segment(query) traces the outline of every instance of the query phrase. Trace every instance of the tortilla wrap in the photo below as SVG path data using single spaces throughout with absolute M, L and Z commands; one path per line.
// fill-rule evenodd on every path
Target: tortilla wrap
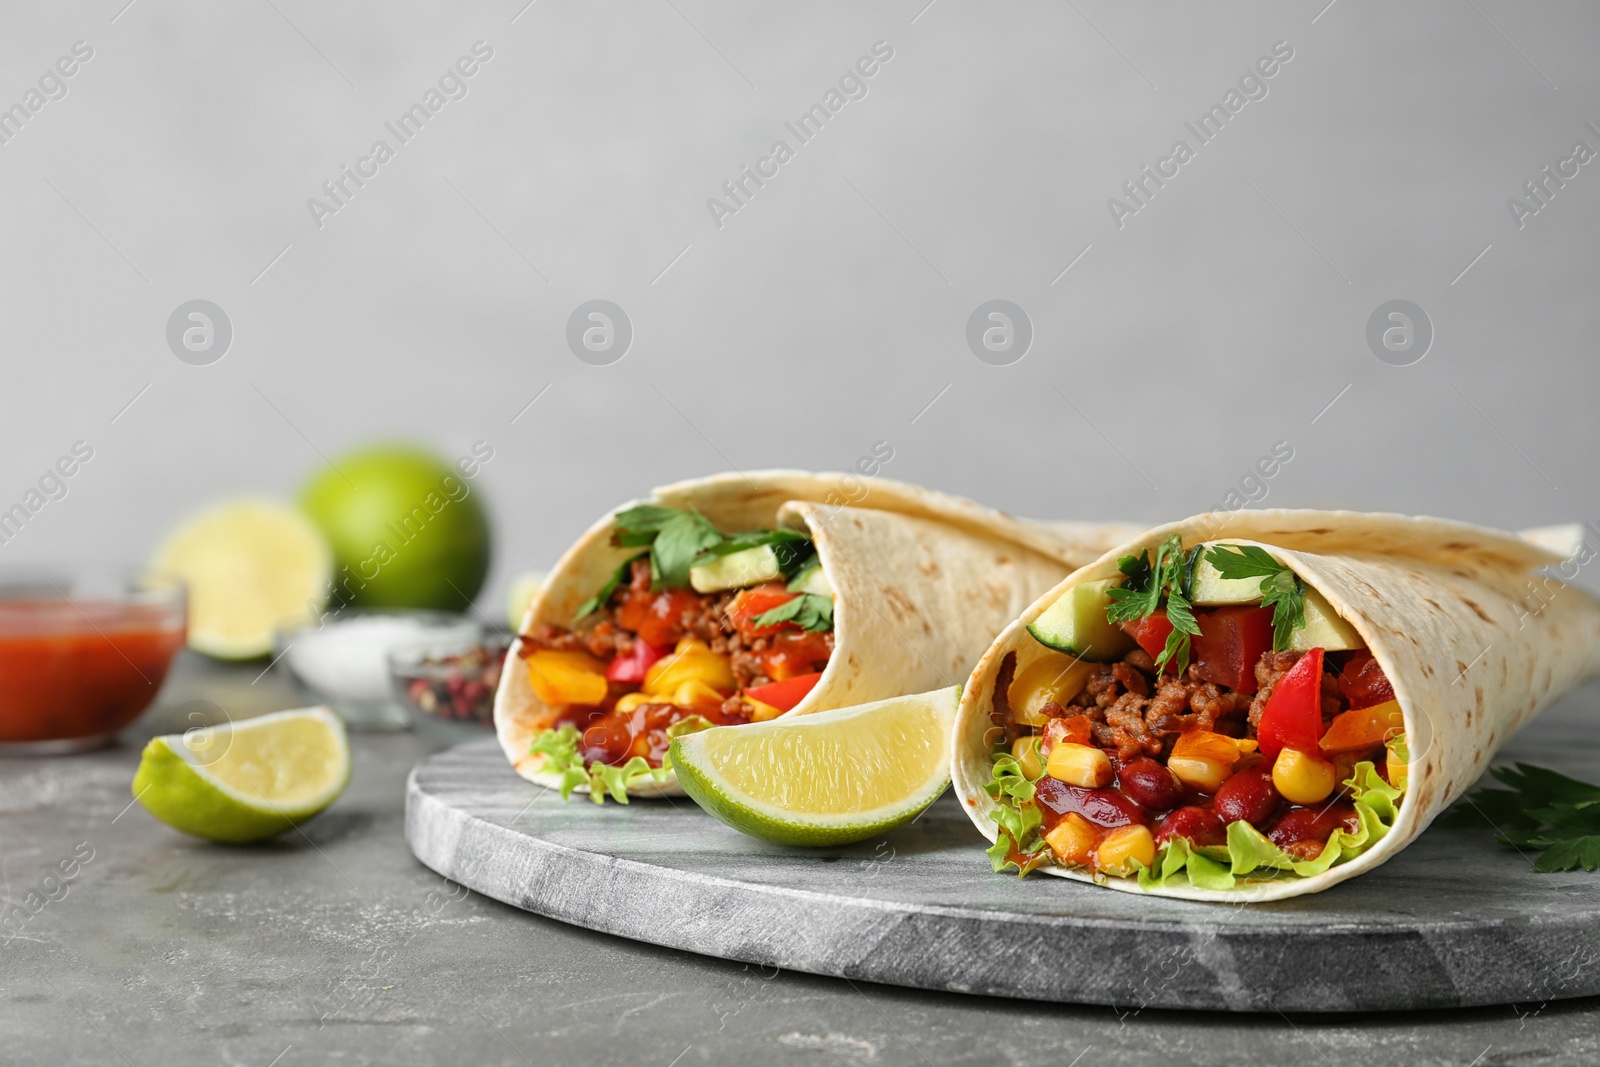
M 613 515 L 641 502 L 698 510 L 721 530 L 789 528 L 808 531 L 835 595 L 833 655 L 814 690 L 787 714 L 801 714 L 958 684 L 1001 628 L 1062 577 L 1140 529 L 1126 524 L 1062 524 L 1060 528 L 1019 520 L 961 498 L 886 479 L 839 474 L 776 470 L 715 476 L 658 488 L 648 500 L 624 504 L 592 526 L 561 558 L 524 616 L 521 634 L 542 622 L 570 626 L 577 609 L 638 549 L 612 546 Z M 520 638 L 510 649 L 494 705 L 499 742 L 519 776 L 554 787 L 560 776 L 540 773 L 543 757 L 528 754 L 530 745 L 550 728 L 558 712 L 538 700 L 522 666 Z M 631 796 L 682 794 L 671 775 L 662 781 L 637 780 L 627 788 Z
M 1182 880 L 1148 892 L 1192 900 L 1267 901 L 1314 893 L 1372 869 L 1398 853 L 1483 774 L 1498 748 L 1539 711 L 1600 669 L 1600 603 L 1586 592 L 1533 573 L 1579 550 L 1582 528 L 1547 528 L 1521 536 L 1448 520 L 1338 511 L 1269 510 L 1206 514 L 1150 530 L 1068 577 L 1006 627 L 979 663 L 967 683 L 954 735 L 953 781 L 969 817 L 990 842 L 996 840 L 995 801 L 983 790 L 991 775 L 989 714 L 997 672 L 1006 654 L 1016 652 L 1018 672 L 1048 651 L 1025 628 L 1065 591 L 1076 584 L 1116 577 L 1118 557 L 1153 548 L 1176 532 L 1187 546 L 1204 541 L 1261 546 L 1289 567 L 1353 626 L 1387 675 L 1404 712 L 1409 755 L 1408 784 L 1393 828 L 1359 855 L 1308 877 L 1251 881 L 1243 876 L 1234 890 L 1199 889 Z M 1113 889 L 1142 892 L 1136 879 L 1112 877 L 1100 883 Z M 1039 869 L 1055 875 L 1093 882 L 1086 872 L 1048 865 Z

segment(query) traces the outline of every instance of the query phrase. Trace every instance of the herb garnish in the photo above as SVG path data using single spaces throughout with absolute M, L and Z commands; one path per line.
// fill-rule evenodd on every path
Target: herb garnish
M 826 631 L 833 627 L 833 600 L 828 597 L 807 593 L 803 593 L 779 606 L 754 617 L 751 622 L 759 628 L 791 621 L 807 631 Z
M 1600 787 L 1533 765 L 1519 763 L 1514 766 L 1493 768 L 1492 775 L 1511 789 L 1481 788 L 1467 795 L 1442 821 L 1445 826 L 1485 826 L 1498 831 L 1496 840 L 1513 847 L 1543 850 L 1534 862 L 1534 870 L 1543 873 L 1583 869 L 1590 872 L 1600 868 Z
M 619 565 L 618 569 L 596 594 L 580 604 L 575 615 L 574 622 L 582 619 L 597 610 L 608 601 L 617 588 L 631 580 L 631 570 L 633 563 L 645 554 L 641 553 L 630 557 Z
M 646 504 L 633 507 L 617 515 L 612 540 L 617 546 L 632 547 L 649 546 L 652 569 L 652 589 L 688 586 L 690 568 L 702 553 L 726 540 L 723 534 L 696 509 L 680 509 Z
M 1273 649 L 1278 652 L 1289 647 L 1293 631 L 1305 625 L 1305 587 L 1292 570 L 1257 546 L 1233 545 L 1220 545 L 1212 548 L 1206 557 L 1224 579 L 1261 578 L 1259 586 L 1263 605 L 1274 607 L 1274 630 Z
M 1119 558 L 1118 568 L 1127 578 L 1123 585 L 1107 591 L 1112 603 L 1107 608 L 1107 621 L 1117 623 L 1145 618 L 1155 613 L 1161 606 L 1165 593 L 1166 616 L 1173 628 L 1155 665 L 1159 674 L 1169 662 L 1176 662 L 1176 675 L 1181 677 L 1189 664 L 1191 637 L 1200 633 L 1185 589 L 1191 578 L 1195 558 L 1194 551 L 1185 555 L 1179 536 L 1174 534 L 1157 547 L 1153 564 L 1146 549 L 1138 555 Z

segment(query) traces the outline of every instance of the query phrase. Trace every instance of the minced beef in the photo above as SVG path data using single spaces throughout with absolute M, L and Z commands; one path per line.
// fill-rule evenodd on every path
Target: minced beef
M 1099 666 L 1090 675 L 1083 689 L 1060 714 L 1087 716 L 1095 743 L 1103 748 L 1115 750 L 1122 761 L 1141 755 L 1159 757 L 1167 754 L 1177 735 L 1194 729 L 1209 730 L 1237 737 L 1253 732 L 1273 688 L 1302 654 L 1297 652 L 1265 652 L 1254 669 L 1261 690 L 1254 696 L 1238 693 L 1199 678 L 1192 664 L 1181 679 L 1155 673 L 1153 659 L 1142 649 L 1132 650 L 1120 662 Z M 1335 675 L 1324 673 L 1324 714 L 1334 715 L 1341 709 Z

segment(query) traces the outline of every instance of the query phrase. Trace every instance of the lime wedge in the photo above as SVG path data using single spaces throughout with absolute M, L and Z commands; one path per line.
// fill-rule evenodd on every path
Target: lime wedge
M 781 844 L 819 846 L 837 845 L 869 839 L 914 818 L 944 791 L 950 780 L 948 749 L 959 700 L 959 687 L 950 688 L 829 711 L 740 726 L 718 727 L 680 736 L 672 741 L 670 758 L 678 780 L 690 797 L 709 813 L 743 833 Z
M 211 840 L 238 843 L 258 840 L 283 832 L 324 810 L 340 795 L 349 781 L 351 761 L 344 725 L 328 708 L 320 707 L 278 712 L 247 720 L 152 738 L 145 748 L 131 787 L 136 798 L 152 815 L 178 830 Z
M 275 630 L 310 622 L 326 602 L 332 577 L 332 552 L 323 534 L 295 508 L 268 500 L 246 499 L 226 502 L 192 517 L 172 533 L 157 553 L 152 568 L 184 580 L 188 590 L 188 646 L 198 652 L 222 659 L 248 659 L 271 654 Z

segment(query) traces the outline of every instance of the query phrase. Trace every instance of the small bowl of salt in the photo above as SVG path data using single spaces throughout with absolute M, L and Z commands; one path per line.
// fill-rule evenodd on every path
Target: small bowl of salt
M 388 656 L 392 649 L 435 641 L 469 641 L 481 634 L 481 626 L 467 617 L 446 612 L 397 609 L 345 609 L 329 613 L 316 623 L 278 634 L 277 661 L 285 666 L 292 678 L 317 701 L 331 705 L 353 730 L 405 730 L 411 725 L 410 712 L 397 701 L 390 682 Z

